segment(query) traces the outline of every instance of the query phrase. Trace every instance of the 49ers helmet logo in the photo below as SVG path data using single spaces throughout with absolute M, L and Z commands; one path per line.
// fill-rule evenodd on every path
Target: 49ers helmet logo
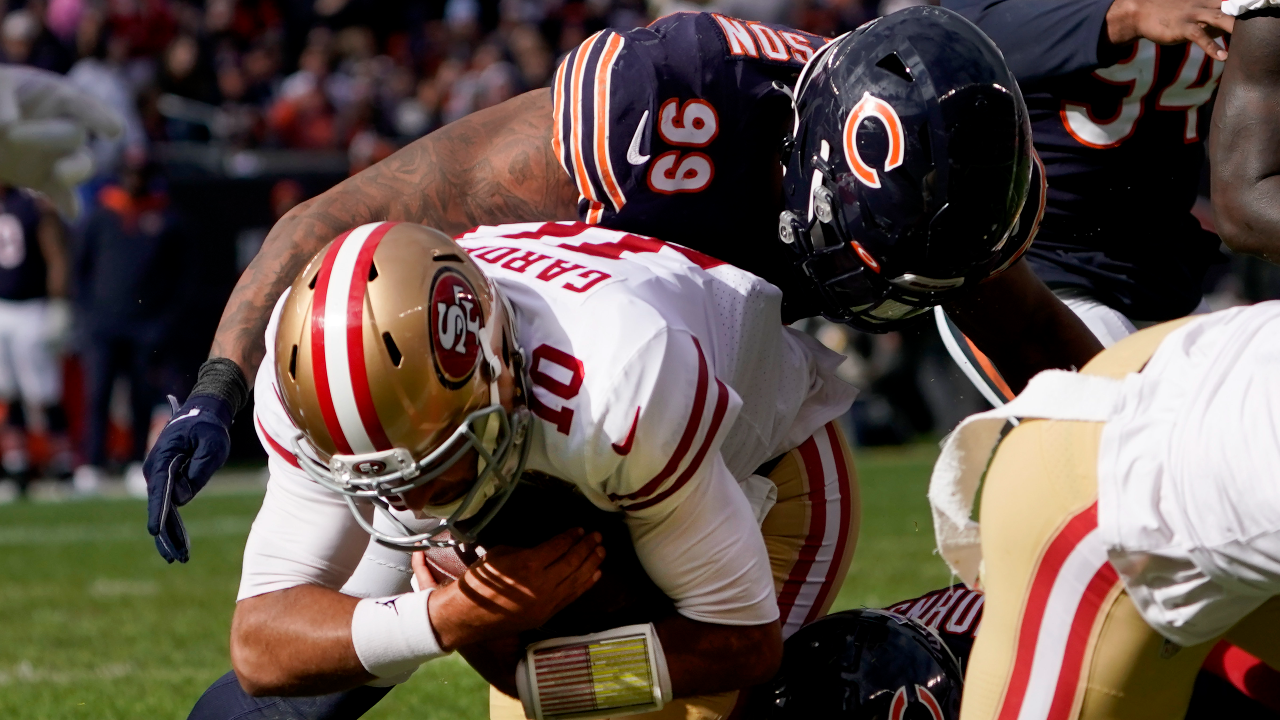
M 430 306 L 431 337 L 436 368 L 442 382 L 453 390 L 460 387 L 471 378 L 480 355 L 480 330 L 484 323 L 479 300 L 469 281 L 457 271 L 443 269 L 435 278 L 432 286 Z
M 884 163 L 883 170 L 889 171 L 902 165 L 904 159 L 905 141 L 902 122 L 893 107 L 888 103 L 865 92 L 847 118 L 843 133 L 843 144 L 846 158 L 854 175 L 862 182 L 872 188 L 879 188 L 881 184 L 877 170 L 863 159 L 859 151 L 856 137 L 859 125 L 868 118 L 877 118 L 884 127 L 888 135 L 888 150 Z

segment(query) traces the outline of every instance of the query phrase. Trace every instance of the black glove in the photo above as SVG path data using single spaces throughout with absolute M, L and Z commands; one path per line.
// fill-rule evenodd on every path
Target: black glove
M 207 483 L 212 476 L 226 461 L 230 448 L 230 428 L 234 415 L 247 401 L 248 387 L 238 367 L 230 360 L 218 358 L 206 362 L 202 367 L 195 387 L 185 403 L 176 409 L 172 418 L 159 435 L 143 466 L 148 488 L 148 531 L 155 539 L 157 550 L 169 562 L 187 562 L 189 558 L 189 540 L 177 508 L 187 504 Z

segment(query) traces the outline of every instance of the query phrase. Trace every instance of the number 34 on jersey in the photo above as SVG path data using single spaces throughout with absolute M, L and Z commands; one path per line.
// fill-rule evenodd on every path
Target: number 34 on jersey
M 1134 135 L 1144 115 L 1153 111 L 1160 115 L 1175 115 L 1184 143 L 1200 142 L 1200 108 L 1209 101 L 1217 87 L 1224 63 L 1211 58 L 1197 45 L 1190 43 L 1183 46 L 1160 46 L 1144 38 L 1137 42 L 1131 55 L 1122 61 L 1094 72 L 1091 77 L 1124 92 L 1115 111 L 1111 104 L 1062 101 L 1060 113 L 1064 127 L 1075 140 L 1088 147 L 1102 149 L 1118 147 Z M 1162 62 L 1170 67 L 1179 53 L 1183 53 L 1175 74 L 1167 78 L 1160 78 Z

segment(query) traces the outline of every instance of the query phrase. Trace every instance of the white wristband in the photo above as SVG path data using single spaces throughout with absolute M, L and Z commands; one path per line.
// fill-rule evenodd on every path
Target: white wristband
M 519 661 L 516 676 L 518 694 L 527 718 L 535 720 L 590 720 L 594 718 L 609 718 L 661 710 L 672 698 L 671 683 L 664 654 L 653 624 L 627 626 L 582 636 L 549 639 L 528 646 L 525 657 Z
M 364 599 L 357 604 L 352 619 L 351 635 L 355 650 L 364 668 L 376 677 L 387 678 L 410 672 L 422 663 L 449 654 L 442 651 L 429 619 L 427 605 L 431 590 L 389 597 Z
M 1280 0 L 1224 0 L 1221 7 L 1221 11 L 1225 14 L 1232 16 L 1237 16 L 1246 12 L 1272 7 L 1280 6 Z

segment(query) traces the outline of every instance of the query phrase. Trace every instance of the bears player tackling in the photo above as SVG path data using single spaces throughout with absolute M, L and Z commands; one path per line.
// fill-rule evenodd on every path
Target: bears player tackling
M 451 124 L 299 207 L 279 222 L 229 300 L 212 352 L 180 416 L 198 408 L 201 415 L 165 427 L 148 460 L 150 530 L 167 559 L 186 560 L 186 546 L 174 536 L 175 508 L 190 500 L 225 456 L 223 427 L 247 399 L 247 382 L 264 353 L 260 340 L 270 306 L 309 256 L 326 240 L 356 224 L 387 219 L 424 222 L 452 233 L 494 222 L 570 219 L 661 237 L 748 270 L 783 289 L 785 321 L 819 313 L 874 330 L 889 330 L 941 302 L 1015 389 L 1041 369 L 1083 365 L 1100 347 L 1090 332 L 1019 260 L 1035 235 L 1044 200 L 1043 176 L 1033 154 L 1026 106 L 996 47 L 971 23 L 947 10 L 917 6 L 878 20 L 831 42 L 786 28 L 702 13 L 675 14 L 642 29 L 595 34 L 564 59 L 551 90 L 537 90 Z

